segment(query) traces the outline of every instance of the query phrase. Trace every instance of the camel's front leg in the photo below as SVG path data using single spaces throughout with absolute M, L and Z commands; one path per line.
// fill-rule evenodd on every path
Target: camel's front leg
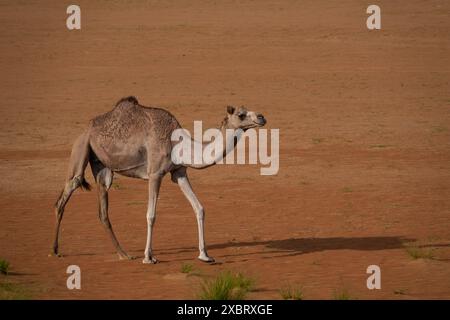
M 200 253 L 198 257 L 201 261 L 208 262 L 214 262 L 214 259 L 208 255 L 205 247 L 204 230 L 204 217 L 205 215 L 203 207 L 193 191 L 188 179 L 187 175 L 185 173 L 178 176 L 177 181 L 182 191 L 192 206 L 196 214 L 198 226 L 199 242 L 199 251 Z
M 149 195 L 147 215 L 147 239 L 144 259 L 143 262 L 145 264 L 156 263 L 159 261 L 152 255 L 152 231 L 154 223 L 155 223 L 157 199 L 159 191 L 162 178 L 160 175 L 150 175 L 149 178 Z

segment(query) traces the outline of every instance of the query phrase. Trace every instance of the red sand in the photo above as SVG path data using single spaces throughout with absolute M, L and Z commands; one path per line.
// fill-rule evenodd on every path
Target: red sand
M 82 31 L 67 31 L 64 2 L 2 3 L 0 13 L 1 91 L 0 126 L 0 257 L 10 261 L 12 274 L 7 278 L 29 289 L 34 298 L 123 298 L 138 299 L 195 298 L 202 276 L 177 277 L 183 262 L 190 263 L 204 276 L 212 276 L 223 270 L 237 270 L 256 278 L 256 289 L 248 298 L 280 298 L 279 289 L 286 284 L 303 285 L 305 298 L 333 299 L 333 293 L 346 289 L 353 298 L 386 299 L 450 298 L 450 150 L 449 76 L 450 66 L 450 3 L 442 1 L 409 1 L 407 5 L 378 0 L 382 13 L 382 31 L 367 31 L 365 7 L 358 1 L 218 1 L 175 1 L 145 5 L 141 2 L 77 1 L 82 9 Z M 204 120 L 204 129 L 219 124 L 228 104 L 245 105 L 266 115 L 269 128 L 280 128 L 280 170 L 277 176 L 259 176 L 259 166 L 219 166 L 201 171 L 190 170 L 191 181 L 206 210 L 206 234 L 209 253 L 221 263 L 210 266 L 197 261 L 197 231 L 194 213 L 176 185 L 166 178 L 161 190 L 153 248 L 161 264 L 144 266 L 141 262 L 146 238 L 146 182 L 118 177 L 110 196 L 110 216 L 120 243 L 139 260 L 119 261 L 97 217 L 96 192 L 76 192 L 69 203 L 63 222 L 61 250 L 65 258 L 49 258 L 54 229 L 53 204 L 63 184 L 72 142 L 94 116 L 109 110 L 118 98 L 135 94 L 143 104 L 165 106 L 190 130 L 194 120 Z M 72 263 L 82 267 L 82 290 L 67 290 L 65 269 Z M 366 289 L 366 268 L 373 263 L 382 267 L 382 290 Z M 433 252 L 434 259 L 413 259 L 405 248 L 413 243 Z M 87 180 L 94 183 L 88 168 Z

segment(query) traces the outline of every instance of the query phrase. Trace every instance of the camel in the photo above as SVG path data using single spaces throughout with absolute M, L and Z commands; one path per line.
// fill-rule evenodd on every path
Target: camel
M 180 124 L 172 114 L 161 108 L 141 106 L 135 97 L 131 96 L 120 99 L 112 110 L 93 119 L 89 123 L 88 127 L 76 140 L 72 148 L 67 177 L 64 188 L 55 204 L 56 222 L 56 229 L 53 250 L 54 255 L 59 256 L 59 243 L 60 227 L 65 207 L 73 192 L 79 187 L 86 190 L 90 190 L 90 184 L 85 180 L 84 173 L 88 162 L 98 187 L 99 217 L 115 248 L 120 259 L 133 259 L 121 247 L 114 233 L 108 215 L 108 191 L 112 183 L 114 173 L 140 179 L 148 180 L 147 238 L 143 261 L 145 265 L 159 262 L 152 253 L 152 234 L 155 221 L 157 200 L 162 179 L 167 173 L 171 173 L 171 180 L 179 185 L 181 190 L 190 203 L 196 215 L 198 227 L 199 253 L 198 260 L 211 263 L 215 260 L 207 254 L 204 236 L 204 227 L 205 211 L 194 192 L 190 184 L 187 173 L 187 168 L 203 169 L 215 164 L 215 162 L 199 164 L 180 163 L 176 164 L 172 161 L 171 152 L 175 144 L 171 139 L 171 135 L 174 130 L 181 128 Z M 220 128 L 221 132 L 231 129 L 240 129 L 245 130 L 264 126 L 266 122 L 264 116 L 256 112 L 249 111 L 242 107 L 236 108 L 228 105 L 226 116 L 222 122 Z M 224 157 L 228 151 L 228 147 L 224 145 Z M 236 146 L 236 138 L 233 145 L 231 149 Z

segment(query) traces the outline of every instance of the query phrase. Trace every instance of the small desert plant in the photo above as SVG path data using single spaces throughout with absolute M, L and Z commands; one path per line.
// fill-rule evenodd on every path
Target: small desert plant
M 233 273 L 229 271 L 225 271 L 220 273 L 216 278 L 204 280 L 202 284 L 201 291 L 199 297 L 203 300 L 243 300 L 254 285 L 254 281 L 240 273 Z
M 415 260 L 420 259 L 434 259 L 433 249 L 428 248 L 424 248 L 417 246 L 409 246 L 411 247 L 407 247 L 406 250 L 409 256 Z
M 181 272 L 184 273 L 188 274 L 192 272 L 193 270 L 193 265 L 191 264 L 183 263 L 181 267 Z
M 3 274 L 8 274 L 9 268 L 9 262 L 3 259 L 0 259 L 0 273 Z
M 349 293 L 347 289 L 343 289 L 339 290 L 335 290 L 334 293 L 334 300 L 351 300 L 352 298 Z
M 280 293 L 281 297 L 285 300 L 303 300 L 303 288 L 300 286 L 296 286 L 288 285 L 280 289 Z
M 0 282 L 0 300 L 25 300 L 30 299 L 30 295 L 21 287 L 19 285 L 7 282 Z
M 447 131 L 447 129 L 445 127 L 441 126 L 435 126 L 432 128 L 432 132 L 435 133 L 441 133 Z
M 315 144 L 319 144 L 325 140 L 322 138 L 312 138 L 312 142 Z
M 394 294 L 399 295 L 405 295 L 407 291 L 404 289 L 396 289 L 395 291 L 394 289 Z

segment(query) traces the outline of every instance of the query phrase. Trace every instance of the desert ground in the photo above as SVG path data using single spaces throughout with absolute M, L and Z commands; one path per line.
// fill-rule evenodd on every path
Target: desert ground
M 281 299 L 280 290 L 285 285 L 302 286 L 305 299 L 335 299 L 341 291 L 356 299 L 450 299 L 450 1 L 376 1 L 381 8 L 382 30 L 367 30 L 367 3 L 355 0 L 333 1 L 90 1 L 80 0 L 82 30 L 66 29 L 66 1 L 1 1 L 0 6 L 0 64 L 3 75 L 0 80 L 0 258 L 10 262 L 10 274 L 0 276 L 0 281 L 16 284 L 32 299 L 196 299 L 203 280 L 226 270 L 243 273 L 256 281 L 247 299 Z M 206 211 L 206 239 L 209 252 L 218 262 L 210 265 L 197 260 L 197 227 L 194 213 L 176 184 L 165 177 L 159 198 L 153 246 L 159 265 L 141 264 L 146 238 L 147 182 L 116 175 L 109 197 L 110 218 L 120 243 L 136 260 L 120 261 L 98 218 L 97 192 L 75 191 L 65 211 L 60 247 L 63 258 L 49 257 L 54 233 L 54 203 L 64 184 L 71 145 L 92 118 L 111 109 L 119 98 L 134 94 L 143 105 L 165 107 L 189 130 L 195 120 L 202 120 L 205 128 L 217 126 L 225 115 L 227 105 L 243 105 L 263 113 L 268 120 L 267 129 L 280 129 L 280 169 L 276 176 L 261 176 L 259 165 L 222 165 L 199 171 L 188 169 L 191 182 Z M 81 290 L 66 289 L 67 267 L 74 264 L 81 267 Z M 381 290 L 367 290 L 367 266 L 378 265 L 381 269 Z M 181 274 L 182 264 L 193 264 L 193 274 Z M 96 185 L 88 167 L 85 178 Z

